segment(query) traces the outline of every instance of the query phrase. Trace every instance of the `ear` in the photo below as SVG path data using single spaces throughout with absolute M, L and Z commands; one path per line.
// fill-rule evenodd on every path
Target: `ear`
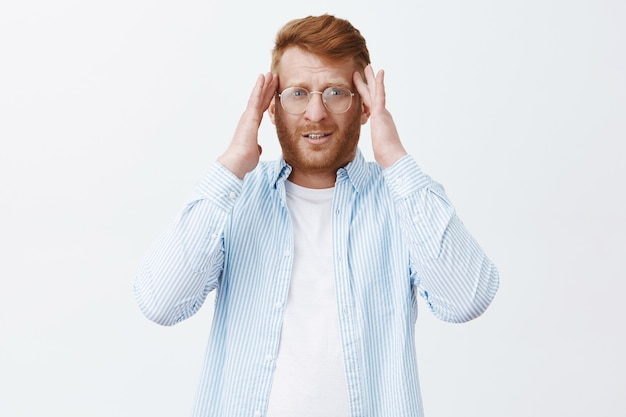
M 370 115 L 370 110 L 369 106 L 367 106 L 362 98 L 360 99 L 361 105 L 361 115 L 360 119 L 362 125 L 366 124 L 369 119 Z
M 268 114 L 273 125 L 274 124 L 275 125 L 276 124 L 275 120 L 276 102 L 276 95 L 274 95 L 268 107 Z

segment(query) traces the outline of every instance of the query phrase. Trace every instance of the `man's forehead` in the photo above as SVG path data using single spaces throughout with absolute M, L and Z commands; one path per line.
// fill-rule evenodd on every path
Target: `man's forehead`
M 352 75 L 356 69 L 353 58 L 338 62 L 332 62 L 317 55 L 304 51 L 299 48 L 288 48 L 281 58 L 276 69 L 281 84 L 287 83 L 294 86 L 306 86 L 312 82 L 330 85 L 341 85 L 352 84 Z

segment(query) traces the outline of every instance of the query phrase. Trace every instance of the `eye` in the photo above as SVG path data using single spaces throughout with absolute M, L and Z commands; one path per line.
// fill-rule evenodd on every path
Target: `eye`
M 343 96 L 350 95 L 350 92 L 346 89 L 342 87 L 329 87 L 324 91 L 324 95 L 329 96 Z
M 293 88 L 293 89 L 290 93 L 291 96 L 296 97 L 304 97 L 308 95 L 307 91 L 301 88 Z

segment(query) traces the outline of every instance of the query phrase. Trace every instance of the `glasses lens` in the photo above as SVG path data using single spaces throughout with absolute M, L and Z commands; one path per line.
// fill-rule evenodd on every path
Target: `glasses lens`
M 318 92 L 311 93 L 302 87 L 289 87 L 284 90 L 279 95 L 282 107 L 287 113 L 295 115 L 301 114 L 305 112 L 309 102 L 311 94 L 321 94 Z M 348 88 L 334 86 L 326 89 L 321 93 L 324 105 L 329 112 L 336 114 L 340 114 L 345 112 L 350 108 L 353 94 Z
M 342 87 L 329 87 L 323 91 L 323 100 L 326 107 L 329 111 L 336 114 L 340 114 L 346 112 L 350 108 L 352 99 L 352 92 L 346 88 Z
M 283 108 L 287 113 L 294 114 L 300 114 L 304 112 L 308 104 L 309 98 L 309 94 L 307 90 L 303 88 L 297 87 L 288 87 L 280 94 L 281 104 Z

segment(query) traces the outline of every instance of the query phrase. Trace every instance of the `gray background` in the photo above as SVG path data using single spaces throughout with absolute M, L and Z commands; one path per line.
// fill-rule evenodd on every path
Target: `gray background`
M 143 319 L 132 298 L 131 283 L 144 251 L 180 209 L 198 179 L 227 145 L 257 75 L 267 70 L 274 36 L 280 25 L 295 17 L 327 12 L 350 19 L 367 38 L 374 68 L 387 70 L 388 104 L 405 144 L 427 172 L 444 185 L 463 220 L 501 270 L 500 292 L 486 315 L 468 324 L 454 325 L 435 320 L 422 302 L 417 334 L 420 373 L 427 416 L 625 416 L 626 362 L 624 355 L 626 232 L 623 154 L 626 135 L 626 2 L 597 0 L 455 1 L 316 2 L 309 7 L 285 0 L 260 2 L 112 0 L 108 1 L 28 0 L 0 5 L 0 416 L 183 416 L 189 414 L 213 313 L 211 299 L 195 317 L 169 329 Z M 280 151 L 268 119 L 260 129 L 265 160 L 277 157 Z M 366 157 L 372 157 L 368 128 L 360 141 Z

